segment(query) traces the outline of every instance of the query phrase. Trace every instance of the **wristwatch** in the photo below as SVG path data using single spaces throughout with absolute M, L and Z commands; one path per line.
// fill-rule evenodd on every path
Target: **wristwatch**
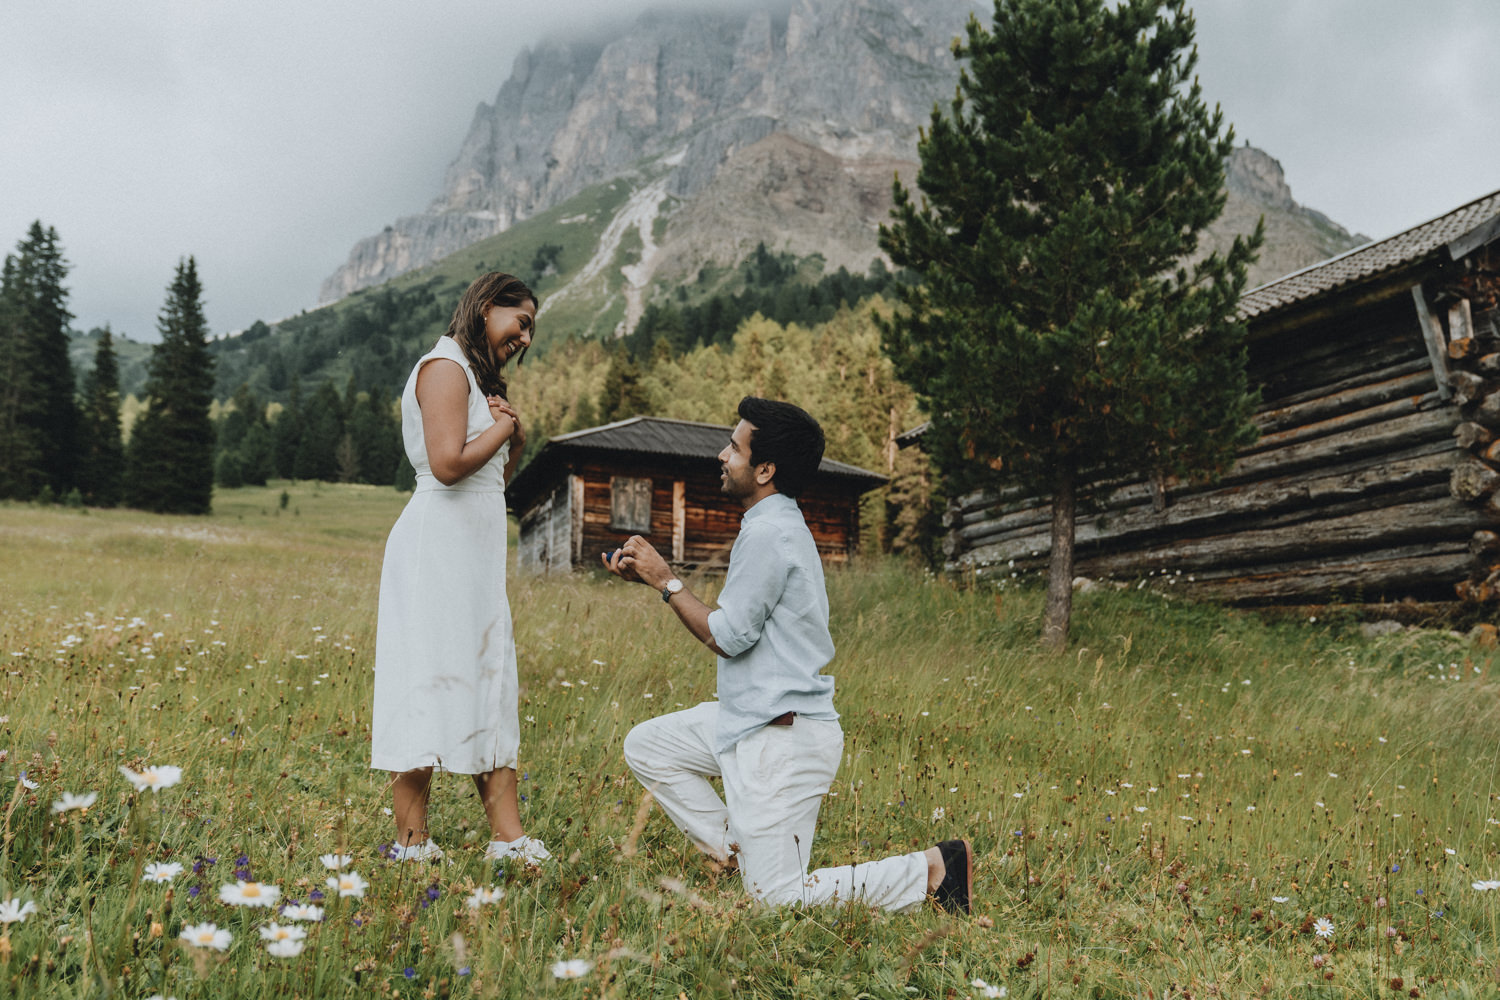
M 684 588 L 682 581 L 676 578 L 671 578 L 661 590 L 662 601 L 669 603 L 672 596 L 681 592 Z

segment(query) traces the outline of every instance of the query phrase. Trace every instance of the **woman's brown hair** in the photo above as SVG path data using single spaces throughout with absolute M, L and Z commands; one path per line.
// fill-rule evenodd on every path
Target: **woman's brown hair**
M 490 272 L 474 280 L 465 292 L 455 309 L 446 333 L 460 345 L 469 362 L 480 390 L 485 395 L 506 396 L 507 384 L 503 374 L 503 365 L 494 355 L 485 334 L 486 312 L 492 306 L 515 308 L 530 300 L 534 307 L 539 304 L 536 295 L 516 276 L 499 272 Z M 526 354 L 524 350 L 517 357 L 518 366 Z

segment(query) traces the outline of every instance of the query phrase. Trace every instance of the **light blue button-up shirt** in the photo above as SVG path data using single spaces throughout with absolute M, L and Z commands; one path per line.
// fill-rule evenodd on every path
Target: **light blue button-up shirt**
M 747 511 L 732 549 L 725 586 L 707 622 L 716 645 L 728 655 L 719 657 L 717 675 L 719 702 L 717 750 L 726 751 L 746 735 L 788 711 L 814 720 L 834 720 L 839 717 L 833 706 L 834 678 L 819 673 L 835 654 L 829 628 L 829 607 L 822 565 L 814 540 L 794 499 L 778 493 L 763 498 Z

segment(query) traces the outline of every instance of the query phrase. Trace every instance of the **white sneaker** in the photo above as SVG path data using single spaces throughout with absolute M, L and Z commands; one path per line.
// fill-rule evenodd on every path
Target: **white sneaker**
M 491 840 L 484 855 L 487 860 L 502 861 L 513 858 L 519 859 L 529 866 L 539 866 L 541 862 L 553 857 L 542 841 L 524 835 L 515 841 Z
M 430 838 L 418 844 L 393 847 L 391 855 L 392 859 L 398 861 L 436 861 L 444 859 L 444 852 Z

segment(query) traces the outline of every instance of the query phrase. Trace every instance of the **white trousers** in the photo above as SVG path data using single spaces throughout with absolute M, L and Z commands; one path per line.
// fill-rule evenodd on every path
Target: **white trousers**
M 767 726 L 752 733 L 721 754 L 714 751 L 718 703 L 710 702 L 643 722 L 628 732 L 623 746 L 626 762 L 673 822 L 704 852 L 721 861 L 736 856 L 746 890 L 756 899 L 772 905 L 800 902 L 806 905 L 852 900 L 887 910 L 903 910 L 921 903 L 927 894 L 927 863 L 923 851 L 865 863 L 807 871 L 819 807 L 834 778 L 842 755 L 843 735 L 838 722 L 796 718 L 792 726 Z M 725 796 L 721 800 L 708 778 L 721 776 Z

